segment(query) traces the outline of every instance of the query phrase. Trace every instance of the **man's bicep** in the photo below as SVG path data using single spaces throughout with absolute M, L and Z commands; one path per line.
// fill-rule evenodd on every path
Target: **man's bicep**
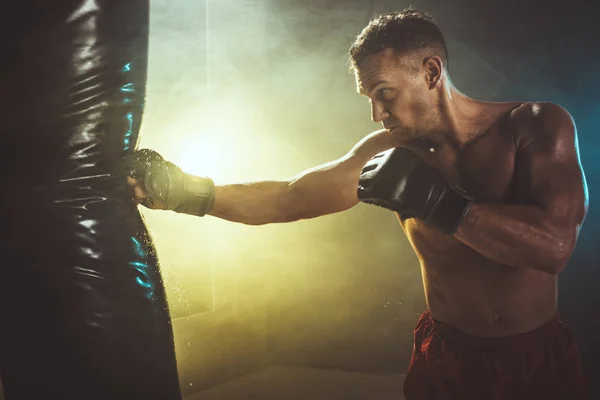
M 333 213 L 343 211 L 359 203 L 356 194 L 356 189 L 358 178 L 352 179 L 352 169 L 345 159 L 341 159 L 328 163 L 324 164 L 306 171 L 292 179 L 289 185 L 292 200 L 298 205 L 298 209 L 301 218 L 309 218 Z
M 520 155 L 517 160 L 518 173 L 528 176 L 530 200 L 544 209 L 555 223 L 569 227 L 581 224 L 587 212 L 587 188 L 584 173 L 580 163 L 577 134 L 574 122 L 570 116 L 563 108 L 553 105 L 541 105 L 539 110 L 531 127 L 532 131 L 529 139 L 519 151 Z
M 301 207 L 299 211 L 301 218 L 307 218 L 344 211 L 356 205 L 359 201 L 357 195 L 358 180 L 363 167 L 374 155 L 394 146 L 388 134 L 382 131 L 377 131 L 362 140 L 345 155 L 339 159 L 308 170 L 290 179 L 289 189 L 292 194 L 291 198 L 300 203 Z

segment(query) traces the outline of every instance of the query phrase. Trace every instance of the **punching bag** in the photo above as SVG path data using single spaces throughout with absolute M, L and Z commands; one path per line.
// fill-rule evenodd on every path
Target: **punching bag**
M 1 243 L 0 284 L 0 372 L 6 400 L 135 400 L 172 400 L 181 398 L 169 310 L 153 244 L 127 186 L 125 161 L 136 147 L 144 106 L 148 48 L 149 0 L 24 0 L 11 2 L 1 17 L 7 44 L 2 50 L 2 109 L 0 159 L 3 185 L 0 210 L 5 236 Z

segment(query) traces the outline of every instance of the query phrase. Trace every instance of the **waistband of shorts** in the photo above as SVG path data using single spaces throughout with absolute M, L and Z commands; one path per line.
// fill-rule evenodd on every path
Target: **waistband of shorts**
M 535 343 L 545 342 L 554 338 L 557 332 L 566 328 L 560 318 L 558 313 L 554 315 L 551 319 L 541 326 L 531 331 L 514 335 L 499 337 L 483 337 L 471 335 L 463 332 L 443 322 L 434 319 L 428 309 L 423 313 L 421 318 L 429 319 L 435 331 L 443 340 L 450 341 L 459 345 L 463 344 L 472 348 L 479 348 L 512 349 L 530 346 Z

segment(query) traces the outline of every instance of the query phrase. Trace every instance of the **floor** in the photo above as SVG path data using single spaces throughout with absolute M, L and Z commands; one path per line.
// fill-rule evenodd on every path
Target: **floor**
M 302 367 L 280 366 L 273 366 L 264 370 L 185 397 L 184 400 L 244 400 L 248 399 L 267 400 L 367 400 L 382 400 L 402 398 L 402 390 L 404 375 L 377 375 Z
M 272 366 L 263 370 L 185 397 L 184 400 L 337 400 L 396 400 L 402 397 L 404 374 L 390 375 L 380 375 L 311 368 L 307 367 Z M 0 400 L 4 399 L 0 386 Z

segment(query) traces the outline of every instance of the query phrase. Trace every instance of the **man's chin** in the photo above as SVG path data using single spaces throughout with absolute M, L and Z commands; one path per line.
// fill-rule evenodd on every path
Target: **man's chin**
M 414 140 L 418 135 L 404 128 L 400 127 L 395 127 L 387 131 L 399 141 L 406 142 Z

